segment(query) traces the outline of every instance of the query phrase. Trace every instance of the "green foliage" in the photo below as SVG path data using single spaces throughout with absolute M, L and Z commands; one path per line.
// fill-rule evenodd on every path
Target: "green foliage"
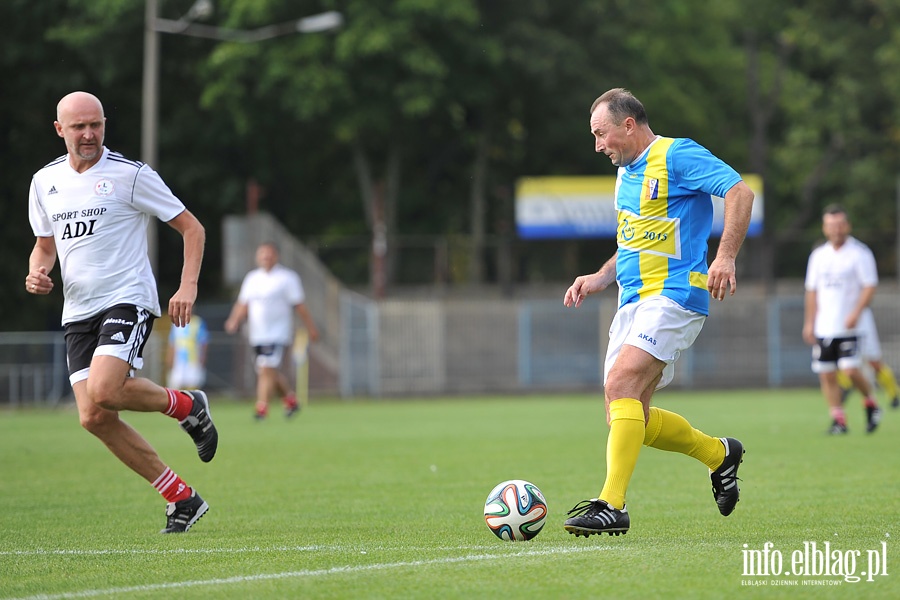
M 224 215 L 244 211 L 247 180 L 256 179 L 264 189 L 261 208 L 275 214 L 302 239 L 369 235 L 372 186 L 397 176 L 388 208 L 393 234 L 467 235 L 482 221 L 485 235 L 505 235 L 513 228 L 513 187 L 520 176 L 612 174 L 614 169 L 595 155 L 587 124 L 589 103 L 609 87 L 631 88 L 646 104 L 654 132 L 692 137 L 745 173 L 756 169 L 766 176 L 767 232 L 779 255 L 792 257 L 818 237 L 820 208 L 832 200 L 848 205 L 859 237 L 869 243 L 896 237 L 895 177 L 900 161 L 900 87 L 894 74 L 900 66 L 900 35 L 892 25 L 900 16 L 900 1 L 861 2 L 652 0 L 327 0 L 322 2 L 275 0 L 219 0 L 208 25 L 249 30 L 335 9 L 344 14 L 344 26 L 335 32 L 284 36 L 246 45 L 160 33 L 159 172 L 206 226 L 210 239 L 201 289 L 205 300 L 229 296 L 220 286 L 219 223 Z M 64 150 L 51 127 L 56 101 L 72 89 L 86 89 L 102 97 L 108 117 L 107 145 L 139 158 L 143 55 L 144 3 L 115 0 L 8 0 L 0 4 L 0 17 L 14 24 L 0 42 L 2 132 L 6 150 L 0 185 L 7 260 L 0 271 L 10 293 L 0 297 L 0 328 L 38 328 L 57 321 L 60 298 L 29 299 L 25 317 L 15 309 L 26 299 L 20 285 L 32 240 L 27 223 L 26 197 L 29 175 Z M 160 266 L 161 295 L 174 290 L 180 269 L 180 247 L 164 237 Z M 189 11 L 191 0 L 159 0 L 160 17 L 175 20 Z M 892 252 L 880 254 L 882 273 L 896 273 Z M 804 261 L 792 259 L 780 272 L 802 275 Z M 554 277 L 566 281 L 574 274 L 558 272 Z
M 317 400 L 289 423 L 276 412 L 264 423 L 253 422 L 251 402 L 212 401 L 220 438 L 219 455 L 209 464 L 200 463 L 190 440 L 171 419 L 159 414 L 128 414 L 124 418 L 145 435 L 168 463 L 210 503 L 210 511 L 185 535 L 162 536 L 164 502 L 148 484 L 132 474 L 80 426 L 74 410 L 15 410 L 0 413 L 0 457 L 14 457 L 0 484 L 0 597 L 94 597 L 151 598 L 174 591 L 180 598 L 473 598 L 478 597 L 589 598 L 604 594 L 640 599 L 670 596 L 715 600 L 724 596 L 897 598 L 900 588 L 895 562 L 900 483 L 891 475 L 900 467 L 894 441 L 900 430 L 895 413 L 887 414 L 876 434 L 864 435 L 862 408 L 848 410 L 851 434 L 837 438 L 822 435 L 829 419 L 818 390 L 702 392 L 662 392 L 656 401 L 710 434 L 739 437 L 748 451 L 741 469 L 741 500 L 732 516 L 721 518 L 713 501 L 706 467 L 689 457 L 644 447 L 627 496 L 633 527 L 626 536 L 575 538 L 561 528 L 569 507 L 596 494 L 603 480 L 606 427 L 600 395 L 386 400 L 354 403 Z M 743 549 L 761 549 L 767 541 L 784 554 L 784 567 L 790 567 L 790 553 L 809 542 L 862 553 L 857 570 L 865 570 L 866 551 L 888 546 L 888 576 L 804 594 L 806 587 L 750 593 L 741 582 L 794 578 L 743 577 Z M 529 543 L 504 543 L 490 534 L 482 518 L 482 504 L 493 485 L 509 478 L 526 478 L 539 486 L 548 500 L 549 516 L 543 531 Z

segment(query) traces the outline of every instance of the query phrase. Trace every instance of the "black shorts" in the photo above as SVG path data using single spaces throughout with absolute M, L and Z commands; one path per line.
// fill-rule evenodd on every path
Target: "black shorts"
M 262 368 L 272 368 L 279 369 L 284 367 L 285 361 L 285 357 L 289 355 L 287 346 L 274 344 L 275 345 L 269 345 L 253 346 L 255 357 L 255 366 L 257 369 Z
M 853 368 L 861 365 L 860 348 L 857 335 L 837 338 L 817 338 L 816 343 L 812 349 L 812 355 L 813 361 L 812 365 L 813 371 L 817 373 L 830 372 L 838 369 Z
M 94 355 L 106 355 L 118 357 L 129 364 L 134 369 L 141 369 L 143 365 L 142 352 L 150 334 L 155 317 L 148 310 L 133 305 L 121 304 L 109 308 L 86 320 L 68 323 L 65 327 L 65 336 L 69 376 L 72 385 L 87 378 L 90 365 Z

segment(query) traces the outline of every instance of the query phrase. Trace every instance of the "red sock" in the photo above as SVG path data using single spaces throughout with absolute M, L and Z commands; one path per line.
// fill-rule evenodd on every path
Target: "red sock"
M 291 393 L 283 397 L 284 406 L 287 408 L 292 408 L 297 406 L 297 400 L 295 394 Z
M 182 391 L 165 388 L 169 397 L 169 403 L 167 409 L 161 412 L 180 421 L 184 420 L 191 412 L 193 405 L 193 397 Z
M 845 411 L 841 408 L 837 407 L 833 407 L 830 412 L 832 417 L 835 422 L 842 426 L 846 426 L 846 420 Z
M 167 467 L 165 470 L 153 483 L 154 488 L 170 503 L 177 502 L 189 498 L 192 492 L 191 488 L 187 486 L 181 478 Z
M 867 408 L 877 408 L 878 406 L 876 401 L 871 397 L 865 397 L 863 401 L 864 407 Z

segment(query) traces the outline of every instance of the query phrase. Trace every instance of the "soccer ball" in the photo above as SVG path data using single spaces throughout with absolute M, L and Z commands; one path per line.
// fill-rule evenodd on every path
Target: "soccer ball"
M 487 526 L 498 538 L 508 541 L 523 541 L 532 539 L 539 533 L 544 525 L 547 514 L 547 506 L 545 498 L 537 486 L 525 480 L 507 480 L 495 486 L 488 496 L 484 508 L 484 515 Z

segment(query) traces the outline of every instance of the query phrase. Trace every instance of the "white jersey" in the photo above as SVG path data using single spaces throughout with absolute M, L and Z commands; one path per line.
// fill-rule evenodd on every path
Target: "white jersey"
M 64 295 L 63 324 L 86 319 L 113 305 L 125 303 L 144 308 L 157 316 L 161 315 L 157 289 L 148 256 L 147 229 L 151 216 L 167 223 L 185 210 L 185 206 L 175 197 L 156 172 L 146 164 L 128 159 L 104 147 L 101 158 L 85 172 L 79 173 L 70 166 L 68 155 L 62 156 L 44 167 L 33 176 L 29 196 L 29 218 L 35 237 L 54 237 L 60 264 Z
M 818 338 L 835 338 L 855 335 L 858 331 L 846 328 L 846 319 L 858 302 L 863 288 L 875 286 L 879 283 L 875 260 L 871 251 L 865 244 L 850 236 L 838 250 L 830 243 L 822 244 L 812 252 L 809 259 L 805 282 L 805 290 L 817 292 L 817 308 L 813 334 Z
M 274 345 L 291 345 L 294 333 L 293 315 L 296 306 L 303 303 L 305 298 L 301 280 L 297 273 L 277 263 L 269 272 L 259 268 L 248 273 L 243 282 L 237 300 L 248 305 L 249 344 L 253 346 Z

